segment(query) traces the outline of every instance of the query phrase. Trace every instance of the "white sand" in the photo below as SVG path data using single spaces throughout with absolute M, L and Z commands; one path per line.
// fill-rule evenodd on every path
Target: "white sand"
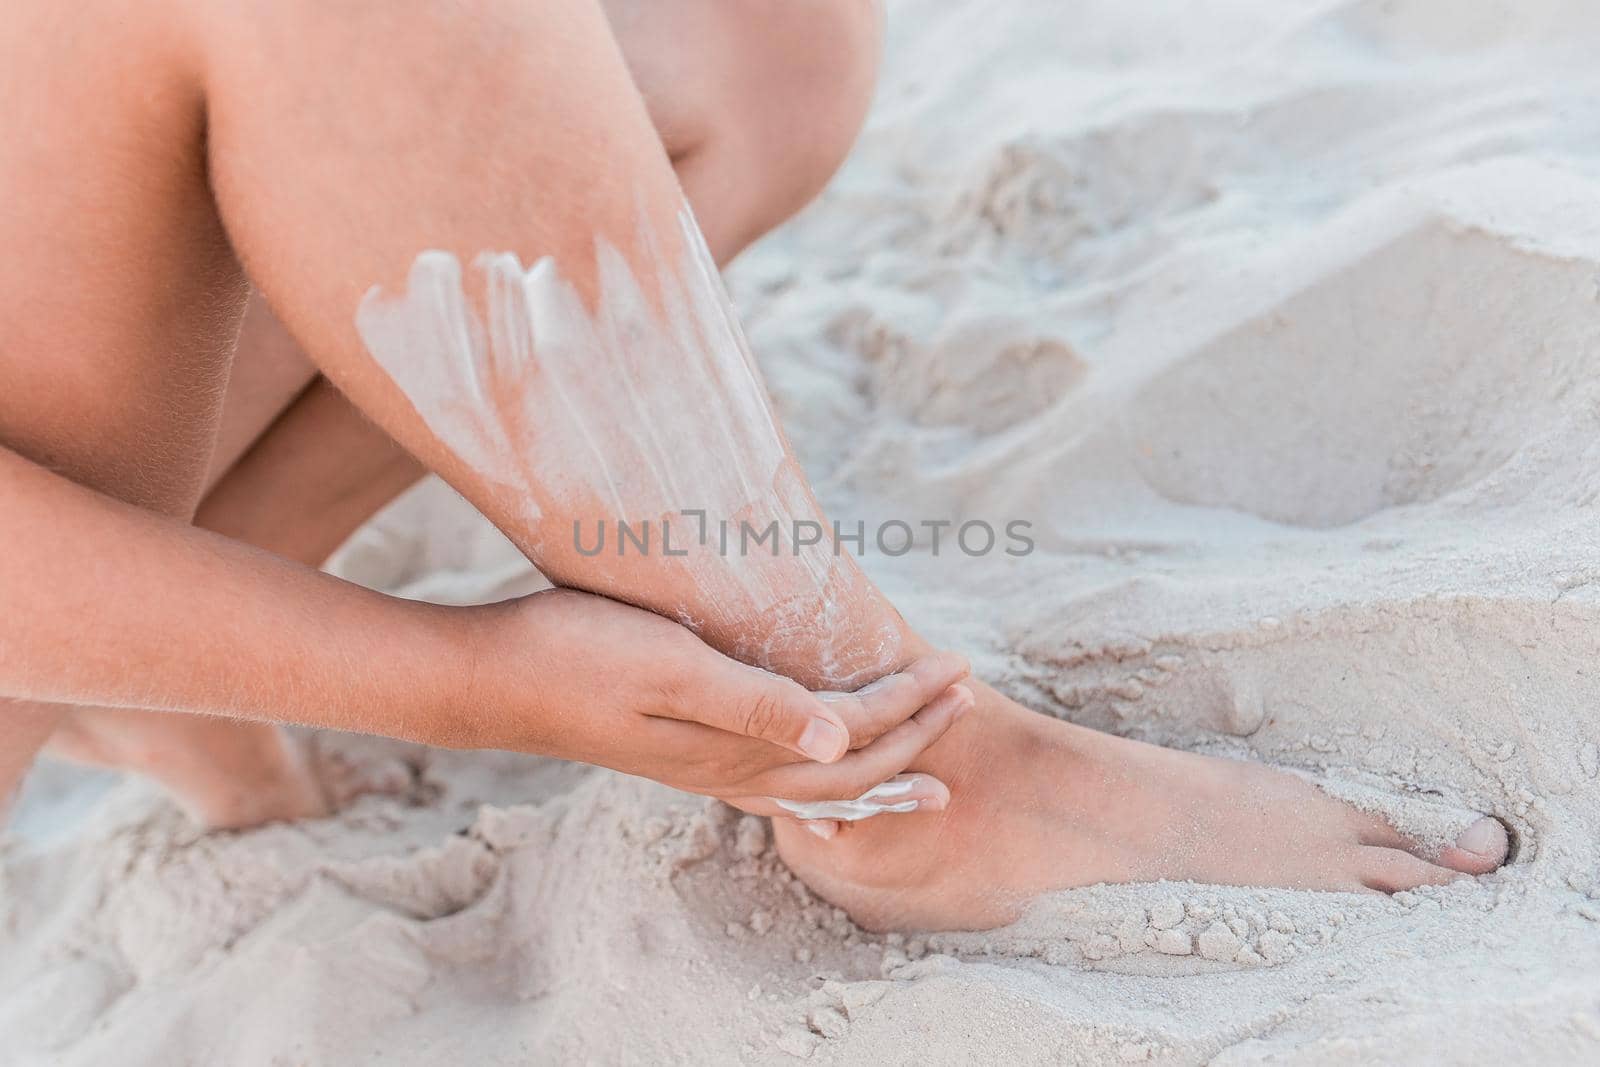
M 1230 0 L 1184 3 L 909 0 L 896 6 L 887 79 L 857 157 L 821 204 L 739 263 L 732 278 L 794 442 L 836 516 L 1032 518 L 1042 551 L 1023 560 L 868 556 L 867 566 L 931 638 L 972 651 L 980 672 L 1039 710 L 1161 742 L 1263 759 L 1332 778 L 1399 819 L 1467 806 L 1496 812 L 1516 830 L 1515 864 L 1480 883 L 1387 898 L 1171 885 L 1091 888 L 1052 896 L 1005 932 L 906 940 L 867 937 L 783 875 L 758 820 L 605 772 L 505 756 L 417 752 L 348 738 L 324 743 L 403 786 L 324 823 L 203 837 L 146 785 L 42 769 L 0 867 L 0 1060 L 8 1064 L 695 1063 L 1254 1062 L 1600 1062 L 1600 169 L 1600 7 L 1587 0 Z M 533 581 L 509 551 L 434 486 L 406 500 L 345 552 L 344 572 L 416 595 L 469 600 Z

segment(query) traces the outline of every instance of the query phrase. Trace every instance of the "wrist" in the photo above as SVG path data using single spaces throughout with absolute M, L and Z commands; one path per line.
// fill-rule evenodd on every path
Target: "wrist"
M 384 659 L 391 664 L 396 688 L 389 696 L 388 722 L 378 731 L 411 742 L 446 748 L 490 747 L 482 743 L 485 723 L 480 710 L 484 703 L 480 665 L 485 662 L 488 628 L 482 617 L 494 607 L 456 607 L 400 600 L 406 619 Z
M 495 749 L 547 755 L 557 751 L 550 729 L 552 720 L 539 697 L 550 685 L 550 674 L 568 667 L 551 640 L 564 629 L 556 616 L 563 593 L 557 589 L 506 601 L 469 607 L 415 606 L 428 609 L 424 622 L 428 652 L 419 657 L 432 664 L 416 682 L 418 734 L 413 739 L 437 747 L 460 749 Z

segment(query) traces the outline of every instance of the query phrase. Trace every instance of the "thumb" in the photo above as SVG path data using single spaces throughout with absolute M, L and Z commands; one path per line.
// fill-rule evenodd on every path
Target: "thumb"
M 849 733 L 840 715 L 807 689 L 786 677 L 725 658 L 721 669 L 714 671 L 698 692 L 689 694 L 668 714 L 783 747 L 810 760 L 831 764 L 846 754 L 850 742 Z

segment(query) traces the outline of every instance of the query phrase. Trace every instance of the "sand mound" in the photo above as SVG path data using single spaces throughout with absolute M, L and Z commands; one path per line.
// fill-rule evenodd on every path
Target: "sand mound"
M 1593 1062 L 1600 1049 L 1600 541 L 1600 189 L 1591 4 L 1213 0 L 1174 11 L 1105 1 L 1068 5 L 908 0 L 895 6 L 886 83 L 858 155 L 822 203 L 738 263 L 732 279 L 795 445 L 837 517 L 1032 519 L 1041 551 L 1024 559 L 868 556 L 865 564 L 931 638 L 972 651 L 979 671 L 1040 711 L 1160 742 L 1281 763 L 1424 834 L 1468 808 L 1493 811 L 1514 828 L 1516 862 L 1477 883 L 1383 898 L 1169 884 L 1081 889 L 1044 898 L 1015 926 L 987 934 L 871 937 L 813 898 L 776 861 L 761 821 L 609 773 L 507 756 L 422 752 L 358 739 L 322 738 L 356 764 L 384 764 L 401 786 L 329 820 L 241 835 L 200 835 L 145 785 L 45 767 L 31 781 L 20 830 L 0 845 L 0 1062 L 70 1064 L 441 1062 L 944 1063 Z M 538 575 L 435 484 L 399 503 L 342 553 L 345 574 L 413 595 L 462 602 L 536 587 Z

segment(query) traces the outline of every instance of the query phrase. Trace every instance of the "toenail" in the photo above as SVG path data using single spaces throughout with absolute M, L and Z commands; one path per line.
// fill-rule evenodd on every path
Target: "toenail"
M 1480 856 L 1497 857 L 1505 852 L 1507 841 L 1506 829 L 1495 818 L 1485 816 L 1479 819 L 1466 829 L 1457 840 L 1457 847 Z

